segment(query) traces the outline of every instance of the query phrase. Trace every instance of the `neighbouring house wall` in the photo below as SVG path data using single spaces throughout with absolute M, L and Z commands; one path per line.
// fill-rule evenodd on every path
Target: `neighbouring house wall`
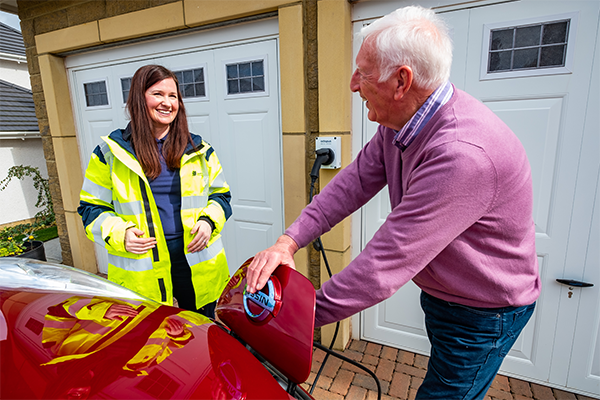
M 6 81 L 20 86 L 31 90 L 31 85 L 29 77 L 28 68 L 27 63 L 23 62 L 17 62 L 9 60 L 5 60 L 0 58 L 0 78 Z
M 0 226 L 10 224 L 22 222 L 31 222 L 36 213 L 42 209 L 35 207 L 38 195 L 38 191 L 34 188 L 32 178 L 26 177 L 21 180 L 14 178 L 9 182 L 5 190 L 0 191 Z M 40 139 L 0 139 L 0 181 L 6 177 L 8 169 L 13 166 L 18 165 L 37 167 L 43 177 L 47 177 L 47 170 Z
M 33 222 L 35 214 L 41 210 L 34 206 L 37 200 L 38 192 L 33 186 L 31 178 L 20 180 L 13 178 L 5 189 L 0 192 L 0 226 Z M 42 147 L 42 140 L 38 137 L 27 137 L 23 139 L 8 139 L 3 137 L 0 131 L 0 180 L 5 178 L 10 167 L 18 165 L 37 167 L 43 177 L 47 177 L 47 170 Z M 0 79 L 26 89 L 31 89 L 27 62 L 15 60 L 23 56 L 6 54 L 6 58 L 0 55 Z M 5 125 L 1 131 L 12 130 Z

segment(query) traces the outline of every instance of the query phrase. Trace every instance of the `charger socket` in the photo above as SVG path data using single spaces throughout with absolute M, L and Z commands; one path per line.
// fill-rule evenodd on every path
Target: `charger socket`
M 316 137 L 315 150 L 318 150 L 324 148 L 328 148 L 332 150 L 334 154 L 334 158 L 333 162 L 327 165 L 321 165 L 321 169 L 337 169 L 341 168 L 341 136 L 331 136 L 333 137 L 326 136 L 321 137 Z

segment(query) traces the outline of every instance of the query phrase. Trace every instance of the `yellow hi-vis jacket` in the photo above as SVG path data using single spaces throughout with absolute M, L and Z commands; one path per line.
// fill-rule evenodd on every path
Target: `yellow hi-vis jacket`
M 130 140 L 132 133 L 127 129 L 113 131 L 94 151 L 89 162 L 80 196 L 80 205 L 77 212 L 81 215 L 87 237 L 108 249 L 108 279 L 116 283 L 164 304 L 173 305 L 170 258 L 157 207 L 148 180 L 135 156 Z M 196 298 L 196 308 L 200 308 L 218 298 L 230 278 L 220 233 L 231 212 L 229 188 L 224 179 L 220 163 L 212 147 L 196 135 L 192 135 L 196 150 L 189 144 L 181 159 L 180 175 L 181 187 L 181 218 L 184 231 L 184 249 L 186 258 L 191 269 Z M 126 251 L 124 242 L 125 230 L 134 226 L 146 233 L 147 237 L 156 237 L 157 246 L 143 255 L 138 255 Z M 186 248 L 193 238 L 190 231 L 200 218 L 209 218 L 215 226 L 206 249 L 190 254 Z

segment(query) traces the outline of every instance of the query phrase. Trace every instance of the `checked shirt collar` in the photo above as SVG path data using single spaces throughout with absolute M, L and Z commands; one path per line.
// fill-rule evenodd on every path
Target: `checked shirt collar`
M 404 151 L 417 136 L 423 128 L 440 108 L 449 101 L 453 94 L 454 90 L 452 85 L 450 82 L 446 82 L 437 88 L 427 100 L 396 135 L 393 140 L 393 144 L 403 151 Z

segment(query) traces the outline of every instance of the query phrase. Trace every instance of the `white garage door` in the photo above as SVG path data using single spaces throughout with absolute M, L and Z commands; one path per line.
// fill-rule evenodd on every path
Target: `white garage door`
M 225 177 L 231 188 L 233 214 L 222 233 L 230 269 L 233 273 L 248 257 L 272 244 L 283 231 L 283 195 L 278 75 L 277 20 L 216 31 L 205 32 L 69 57 L 67 62 L 83 166 L 85 170 L 92 151 L 100 141 L 100 137 L 108 135 L 112 130 L 125 127 L 127 123 L 125 104 L 130 79 L 140 66 L 148 64 L 160 64 L 176 72 L 182 88 L 190 129 L 194 133 L 199 134 L 213 146 L 223 166 Z M 99 269 L 107 271 L 106 250 L 96 245 Z M 253 40 L 240 38 L 255 36 Z
M 503 373 L 600 396 L 600 342 L 599 338 L 600 262 L 598 255 L 598 178 L 599 174 L 598 87 L 598 53 L 597 42 L 599 3 L 590 1 L 548 2 L 542 8 L 536 1 L 520 1 L 440 14 L 451 25 L 455 47 L 451 82 L 482 101 L 510 126 L 524 144 L 532 167 L 534 190 L 534 217 L 536 225 L 536 242 L 543 288 L 535 314 L 502 366 Z M 365 339 L 425 354 L 430 351 L 418 298 L 419 290 L 411 281 L 387 301 L 361 313 L 361 336 Z M 370 239 L 389 213 L 390 206 L 386 189 L 362 210 L 361 246 Z M 374 134 L 376 127 L 361 110 L 360 99 L 356 100 L 354 125 L 362 131 L 365 142 Z M 556 65 L 546 59 L 546 65 L 531 65 L 528 52 L 545 55 L 547 45 L 565 53 Z M 517 45 L 517 38 L 532 38 L 536 32 L 552 31 L 564 37 L 551 43 Z M 566 287 L 556 283 L 557 277 L 595 283 L 593 288 Z M 505 38 L 516 39 L 509 44 L 494 45 Z M 398 4 L 383 10 L 379 3 L 381 14 L 392 11 Z M 356 31 L 367 21 L 354 23 Z

